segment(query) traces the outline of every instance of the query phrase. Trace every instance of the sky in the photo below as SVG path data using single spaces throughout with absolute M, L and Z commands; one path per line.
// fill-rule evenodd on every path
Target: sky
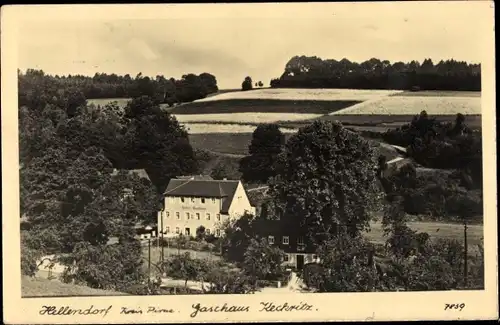
M 179 5 L 175 6 L 164 5 L 107 7 L 98 8 L 69 6 L 65 8 L 25 9 L 18 25 L 18 67 L 22 70 L 29 68 L 41 69 L 50 74 L 82 74 L 91 76 L 98 72 L 137 75 L 140 71 L 144 75 L 180 78 L 183 74 L 208 72 L 216 76 L 220 89 L 239 88 L 245 76 L 251 76 L 254 81 L 262 80 L 268 86 L 270 79 L 281 76 L 288 60 L 296 55 L 317 56 L 324 59 L 363 61 L 373 57 L 392 62 L 431 59 L 435 62 L 451 58 L 477 63 L 481 62 L 481 34 L 484 8 L 469 2 L 451 3 L 406 2 L 400 3 L 366 3 L 300 4 Z

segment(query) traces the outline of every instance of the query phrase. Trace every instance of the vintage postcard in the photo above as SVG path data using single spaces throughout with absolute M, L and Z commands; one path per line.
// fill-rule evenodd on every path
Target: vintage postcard
M 306 322 L 331 321 L 465 320 L 498 318 L 494 9 L 491 1 L 283 3 L 23 6 L 6 6 L 1 9 L 2 138 L 2 211 L 4 323 L 12 324 Z

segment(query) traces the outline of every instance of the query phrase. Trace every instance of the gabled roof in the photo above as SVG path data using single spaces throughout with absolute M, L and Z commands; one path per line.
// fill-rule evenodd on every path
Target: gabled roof
M 211 180 L 189 179 L 177 179 L 171 179 L 164 194 L 166 196 L 193 197 L 220 198 L 222 201 L 221 213 L 227 213 L 228 211 L 239 183 L 239 180 Z
M 207 175 L 190 175 L 188 176 L 177 176 L 176 179 L 182 179 L 186 180 L 190 179 L 199 180 L 213 180 L 213 178 L 211 176 Z

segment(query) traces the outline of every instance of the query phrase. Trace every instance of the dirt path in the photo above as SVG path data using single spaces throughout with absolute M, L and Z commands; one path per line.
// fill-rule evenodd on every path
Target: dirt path
M 249 192 L 261 190 L 267 190 L 268 188 L 268 186 L 264 186 L 260 187 L 249 189 L 246 191 Z

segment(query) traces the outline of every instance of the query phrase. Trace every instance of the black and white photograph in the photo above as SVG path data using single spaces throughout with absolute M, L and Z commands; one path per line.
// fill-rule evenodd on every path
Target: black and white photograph
M 4 263 L 15 276 L 3 278 L 17 300 L 30 306 L 24 315 L 11 311 L 11 323 L 61 322 L 164 321 L 205 321 L 354 319 L 356 314 L 340 301 L 354 304 L 358 296 L 367 313 L 358 317 L 376 319 L 377 300 L 390 303 L 378 317 L 400 319 L 426 319 L 425 309 L 408 316 L 396 314 L 410 308 L 405 297 L 425 302 L 435 293 L 447 296 L 434 304 L 437 319 L 463 319 L 477 315 L 497 319 L 496 179 L 493 3 L 488 1 L 460 2 L 286 3 L 24 6 L 2 7 L 2 127 L 3 203 Z

